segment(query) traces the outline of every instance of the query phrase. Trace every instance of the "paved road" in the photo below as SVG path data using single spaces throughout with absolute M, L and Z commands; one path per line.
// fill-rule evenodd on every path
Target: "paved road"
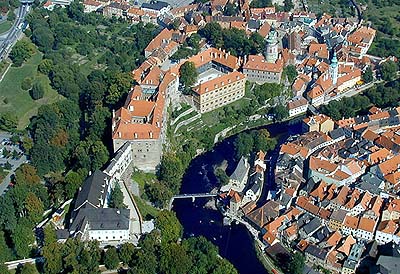
M 17 16 L 13 26 L 12 27 L 4 41 L 1 42 L 0 49 L 0 61 L 1 61 L 6 58 L 11 50 L 12 46 L 13 46 L 20 36 L 22 32 L 22 25 L 25 21 L 25 17 L 28 13 L 30 8 L 28 4 L 22 4 L 18 9 L 16 16 Z
M 4 164 L 8 161 L 12 166 L 12 168 L 8 175 L 5 178 L 0 184 L 0 197 L 7 189 L 7 187 L 11 181 L 11 177 L 14 173 L 15 170 L 22 164 L 28 160 L 24 154 L 21 158 L 15 160 L 10 157 L 11 158 L 5 158 L 1 157 L 0 160 L 0 164 Z M 0 145 L 0 147 L 5 148 L 10 151 L 16 150 L 18 152 L 23 152 L 17 147 L 19 146 L 4 145 Z M 2 132 L 4 133 L 0 133 L 0 143 L 5 139 L 9 139 L 11 136 L 11 134 L 6 133 Z

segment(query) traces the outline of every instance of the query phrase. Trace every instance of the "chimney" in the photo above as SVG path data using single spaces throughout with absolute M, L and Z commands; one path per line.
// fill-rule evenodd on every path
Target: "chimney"
M 89 171 L 89 176 L 91 176 L 92 172 L 93 171 Z
M 128 106 L 129 111 L 133 111 L 134 109 L 134 107 L 130 105 L 129 108 Z
M 121 138 L 121 134 L 122 136 L 121 132 L 118 132 L 118 137 Z
M 201 54 L 200 58 L 202 62 L 203 60 L 204 59 L 202 55 Z
M 150 139 L 154 138 L 153 137 L 153 134 L 150 130 L 149 135 Z
M 115 110 L 113 109 L 112 113 L 112 117 L 115 118 Z
M 138 138 L 137 133 L 134 133 L 134 138 L 137 139 Z

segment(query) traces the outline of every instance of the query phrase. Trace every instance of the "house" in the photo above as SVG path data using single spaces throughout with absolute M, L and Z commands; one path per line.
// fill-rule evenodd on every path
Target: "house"
M 388 202 L 382 213 L 382 221 L 392 220 L 396 220 L 400 219 L 400 199 L 391 199 L 389 203 Z
M 319 114 L 314 116 L 308 117 L 304 119 L 303 120 L 302 128 L 304 132 L 318 131 L 319 132 L 327 133 L 333 130 L 335 125 L 333 120 L 329 117 L 323 114 Z
M 358 58 L 362 58 L 368 51 L 370 47 L 371 46 L 376 34 L 376 30 L 370 27 L 362 26 L 347 37 L 347 40 L 349 44 L 348 49 L 350 53 L 351 54 L 358 57 Z
M 130 238 L 130 209 L 102 208 L 92 208 L 88 207 L 80 209 L 73 222 L 69 230 L 72 237 L 79 237 L 80 240 L 85 241 L 96 240 L 103 243 L 109 244 L 127 242 Z
M 357 229 L 355 233 L 355 237 L 369 241 L 373 240 L 376 226 L 377 225 L 377 221 L 376 220 L 363 217 L 361 217 L 359 221 Z
M 249 55 L 248 58 L 245 58 L 243 68 L 243 73 L 245 74 L 249 81 L 256 82 L 259 84 L 268 83 L 280 83 L 282 75 L 283 69 L 283 63 L 282 59 L 278 59 L 277 61 L 272 63 L 267 61 L 263 56 L 259 55 Z
M 255 172 L 250 178 L 249 181 L 250 188 L 246 190 L 245 195 L 245 197 L 249 200 L 253 201 L 257 201 L 261 194 L 263 184 L 263 180 L 264 178 L 262 173 Z
M 242 156 L 237 165 L 234 171 L 231 175 L 229 179 L 229 183 L 231 188 L 236 191 L 241 192 L 242 192 L 247 182 L 250 166 L 247 160 L 248 159 L 243 156 Z
M 292 117 L 301 114 L 306 113 L 308 109 L 308 101 L 303 97 L 294 97 L 288 102 L 289 116 Z
M 112 2 L 112 3 L 105 7 L 104 6 L 103 12 L 103 16 L 108 17 L 125 18 L 126 14 L 130 7 L 130 5 L 123 2 Z
M 391 220 L 387 220 L 385 221 L 381 221 L 378 226 L 376 231 L 375 240 L 380 244 L 384 244 L 392 242 L 400 243 L 399 242 L 400 239 L 398 235 L 399 226 L 395 221 Z
M 144 12 L 148 12 L 153 13 L 157 15 L 157 17 L 161 15 L 166 13 L 171 10 L 171 8 L 169 4 L 165 2 L 161 1 L 151 1 L 148 3 L 143 3 L 141 7 L 141 8 Z
M 267 202 L 262 206 L 256 209 L 245 216 L 253 225 L 259 229 L 260 229 L 269 222 L 273 220 L 277 217 L 279 216 L 279 203 L 271 200 Z
M 311 262 L 314 264 L 322 266 L 325 266 L 328 254 L 328 251 L 324 249 L 322 249 L 315 245 L 311 244 L 309 244 L 304 251 L 306 256 L 307 261 Z
M 97 11 L 98 10 L 102 7 L 103 7 L 103 3 L 97 1 L 91 0 L 85 0 L 83 1 L 84 9 L 84 13 L 88 13 Z
M 341 229 L 342 227 L 347 214 L 347 211 L 346 211 L 342 209 L 338 209 L 333 211 L 329 219 L 328 227 L 329 226 L 332 230 L 337 231 Z

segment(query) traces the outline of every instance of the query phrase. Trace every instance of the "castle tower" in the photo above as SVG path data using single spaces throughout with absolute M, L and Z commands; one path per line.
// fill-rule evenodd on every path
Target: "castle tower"
M 334 52 L 331 62 L 330 66 L 329 67 L 329 72 L 334 86 L 335 85 L 337 84 L 338 74 L 338 62 L 336 54 L 336 52 Z
M 278 34 L 273 27 L 271 29 L 268 36 L 266 40 L 266 61 L 269 63 L 274 63 L 277 61 L 278 57 Z

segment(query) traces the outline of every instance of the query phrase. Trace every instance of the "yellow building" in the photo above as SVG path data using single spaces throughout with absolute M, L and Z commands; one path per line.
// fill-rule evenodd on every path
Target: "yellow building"
M 237 71 L 235 71 L 230 73 L 226 74 L 209 81 L 200 84 L 193 89 L 194 93 L 194 102 L 196 106 L 200 113 L 205 113 L 233 102 L 241 98 L 245 95 L 245 85 L 246 79 L 245 75 Z

